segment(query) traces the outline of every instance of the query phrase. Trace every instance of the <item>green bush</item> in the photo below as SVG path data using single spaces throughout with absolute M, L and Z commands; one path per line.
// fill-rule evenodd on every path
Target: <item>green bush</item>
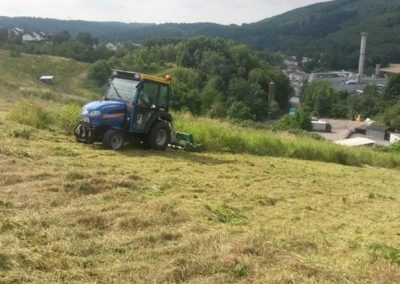
M 99 86 L 104 85 L 109 77 L 111 73 L 111 69 L 110 65 L 107 61 L 103 60 L 102 60 L 95 62 L 90 68 L 88 74 L 88 78 L 93 81 Z
M 311 131 L 312 129 L 311 117 L 309 113 L 303 110 L 299 110 L 301 111 L 297 111 L 294 115 L 286 115 L 277 122 L 274 128 L 277 130 L 298 130 Z
M 389 151 L 391 152 L 395 152 L 400 153 L 400 142 L 397 142 L 395 143 L 391 145 L 390 144 Z
M 68 104 L 61 107 L 56 111 L 55 116 L 55 123 L 57 127 L 68 133 L 72 133 L 75 127 L 78 123 L 80 119 L 80 117 L 81 107 L 75 104 Z
M 34 102 L 25 100 L 21 101 L 15 103 L 15 104 L 7 115 L 7 119 L 23 124 L 31 126 L 37 128 L 42 129 L 48 127 L 53 121 L 52 117 L 50 113 L 47 109 L 40 105 Z
M 228 118 L 234 119 L 249 120 L 255 120 L 256 118 L 251 109 L 244 103 L 240 101 L 234 101 L 230 106 L 227 111 L 227 114 Z

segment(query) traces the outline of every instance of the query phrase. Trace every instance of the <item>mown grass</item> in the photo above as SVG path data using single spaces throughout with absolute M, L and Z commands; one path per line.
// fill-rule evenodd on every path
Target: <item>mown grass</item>
M 162 153 L 142 150 L 131 147 L 121 152 L 107 151 L 99 147 L 75 143 L 71 137 L 58 132 L 18 125 L 18 129 L 32 129 L 27 139 L 14 133 L 16 123 L 5 120 L 0 125 L 0 273 L 4 283 L 19 282 L 50 283 L 60 282 L 89 283 L 97 282 L 136 283 L 239 283 L 247 282 L 276 283 L 392 283 L 398 280 L 400 269 L 398 264 L 399 238 L 399 176 L 397 170 L 365 167 L 361 168 L 275 157 L 221 153 L 189 153 L 171 150 Z
M 310 137 L 282 132 L 277 132 L 266 130 L 244 128 L 225 122 L 204 118 L 195 117 L 185 114 L 177 114 L 175 117 L 175 128 L 180 131 L 192 133 L 194 135 L 196 142 L 202 144 L 206 151 L 223 152 L 238 154 L 250 154 L 292 158 L 342 164 L 354 166 L 368 165 L 381 167 L 396 168 L 400 167 L 400 155 L 396 153 L 385 153 L 366 148 L 350 149 L 336 145 L 330 141 L 318 140 Z

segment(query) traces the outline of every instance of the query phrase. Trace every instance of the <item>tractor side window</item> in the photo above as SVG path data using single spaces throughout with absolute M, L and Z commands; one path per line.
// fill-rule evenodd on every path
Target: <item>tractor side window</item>
M 160 89 L 159 104 L 158 102 L 159 107 L 166 108 L 167 108 L 168 104 L 168 96 L 169 92 L 168 87 L 167 85 L 160 85 Z
M 146 81 L 144 84 L 143 91 L 143 97 L 144 95 L 147 99 L 148 97 L 148 102 L 150 105 L 150 106 L 155 104 L 156 103 L 159 89 L 159 84 L 154 84 L 156 83 Z

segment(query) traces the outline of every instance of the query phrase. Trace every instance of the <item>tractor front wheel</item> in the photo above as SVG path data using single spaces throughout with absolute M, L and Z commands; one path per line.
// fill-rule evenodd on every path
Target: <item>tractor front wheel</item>
M 159 150 L 163 151 L 167 148 L 170 143 L 171 139 L 171 131 L 167 123 L 163 122 L 164 121 L 159 121 L 154 125 L 149 134 L 146 140 L 147 140 L 145 144 L 150 148 L 154 150 Z
M 114 129 L 109 129 L 105 134 L 103 138 L 103 145 L 107 148 L 114 150 L 120 150 L 124 146 L 125 140 L 124 136 L 122 132 Z

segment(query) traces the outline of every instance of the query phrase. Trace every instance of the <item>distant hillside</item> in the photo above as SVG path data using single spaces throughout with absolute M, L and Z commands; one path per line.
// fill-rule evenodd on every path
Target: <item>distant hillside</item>
M 70 20 L 72 21 L 65 20 L 49 19 L 26 17 L 17 17 L 13 18 L 0 16 L 0 27 L 18 27 L 30 31 L 43 31 L 53 33 L 61 32 L 65 30 L 69 31 L 73 36 L 81 32 L 87 32 L 99 37 L 111 34 L 115 32 L 125 32 L 139 28 L 153 25 L 151 24 L 145 24 L 135 23 L 129 24 L 117 22 L 96 22 L 76 20 Z
M 333 68 L 355 68 L 357 64 L 357 58 L 359 53 L 360 31 L 368 32 L 368 62 L 371 67 L 376 63 L 400 62 L 400 0 L 337 0 L 335 1 L 322 3 L 302 8 L 268 19 L 249 25 L 245 25 L 238 28 L 236 39 L 247 42 L 260 48 L 268 48 L 272 50 L 279 50 L 289 54 L 308 56 L 314 57 L 318 54 L 322 54 L 321 60 L 324 65 Z
M 200 35 L 224 37 L 249 44 L 256 48 L 283 52 L 290 55 L 307 56 L 315 58 L 319 66 L 335 69 L 340 69 L 344 68 L 353 69 L 357 67 L 357 59 L 359 51 L 360 32 L 365 31 L 369 33 L 368 46 L 368 66 L 372 67 L 377 63 L 386 64 L 390 62 L 400 62 L 400 2 L 396 0 L 337 0 L 321 3 L 297 9 L 281 15 L 250 24 L 225 26 L 211 23 L 183 24 L 163 24 L 159 25 L 139 24 L 107 23 L 76 21 L 64 21 L 30 18 L 8 18 L 0 17 L 0 25 L 11 25 L 51 32 L 68 30 L 72 33 L 83 31 L 90 32 L 102 40 L 130 42 L 139 42 L 148 39 L 173 37 L 180 38 Z
M 256 48 L 282 52 L 292 55 L 315 57 L 322 55 L 320 59 L 321 65 L 331 68 L 356 68 L 359 51 L 360 32 L 365 31 L 369 33 L 368 48 L 368 61 L 370 67 L 378 63 L 400 62 L 400 2 L 396 0 L 337 0 L 330 2 L 325 2 L 301 8 L 252 24 L 223 26 L 214 24 L 172 24 L 156 25 L 111 35 L 113 39 L 139 41 L 150 38 L 159 37 L 181 37 L 199 35 L 218 36 L 228 38 L 247 43 Z

